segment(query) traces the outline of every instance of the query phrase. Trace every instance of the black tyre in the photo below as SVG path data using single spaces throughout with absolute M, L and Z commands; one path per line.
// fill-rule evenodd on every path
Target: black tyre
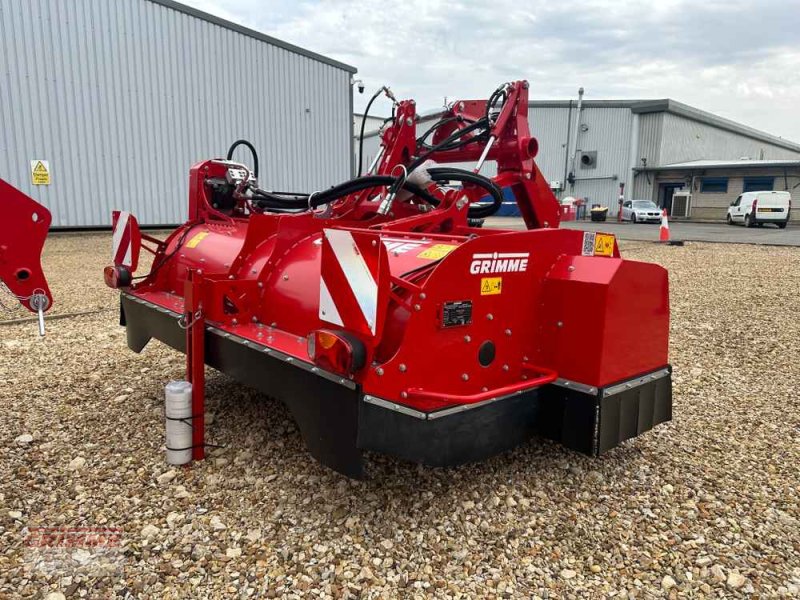
M 631 216 L 631 220 L 632 224 L 637 224 L 637 220 L 636 215 L 634 212 Z
M 746 227 L 750 228 L 754 226 L 755 224 L 751 214 L 747 214 L 744 219 L 744 223 Z
M 788 223 L 788 219 L 785 221 L 784 221 L 777 223 L 777 224 L 780 229 L 785 229 Z
M 730 214 L 727 214 L 726 219 L 726 221 L 728 225 L 732 225 L 734 224 L 732 218 Z

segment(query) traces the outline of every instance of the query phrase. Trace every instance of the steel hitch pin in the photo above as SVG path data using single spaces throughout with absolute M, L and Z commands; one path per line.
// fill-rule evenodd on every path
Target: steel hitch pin
M 30 304 L 33 309 L 37 311 L 38 319 L 39 335 L 44 338 L 45 334 L 44 310 L 48 307 L 49 302 L 46 295 L 37 293 L 31 297 Z

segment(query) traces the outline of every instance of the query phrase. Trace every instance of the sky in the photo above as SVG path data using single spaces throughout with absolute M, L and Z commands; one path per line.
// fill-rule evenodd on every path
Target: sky
M 526 78 L 531 83 L 530 99 L 575 99 L 579 87 L 585 87 L 585 99 L 643 99 L 667 97 L 800 143 L 800 0 L 665 0 L 651 1 L 601 0 L 404 0 L 400 2 L 361 0 L 181 0 L 186 4 L 356 67 L 366 87 L 365 95 L 355 95 L 355 111 L 361 111 L 373 90 L 388 84 L 398 98 L 416 98 L 420 112 L 441 107 L 446 99 L 486 98 L 502 82 Z M 372 113 L 389 114 L 388 102 L 375 103 Z

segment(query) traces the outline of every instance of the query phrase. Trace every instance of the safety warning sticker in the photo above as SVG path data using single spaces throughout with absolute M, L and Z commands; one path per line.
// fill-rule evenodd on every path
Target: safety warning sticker
M 615 239 L 614 235 L 597 233 L 595 239 L 594 256 L 605 256 L 609 257 L 613 256 L 614 245 Z
M 44 160 L 30 160 L 32 184 L 35 185 L 50 185 L 51 181 L 48 161 Z
M 209 232 L 205 231 L 198 233 L 189 240 L 186 244 L 186 248 L 193 248 L 197 247 L 200 242 L 206 237 L 208 236 Z
M 502 293 L 502 277 L 485 277 L 481 279 L 481 295 L 498 295 Z
M 417 258 L 422 258 L 427 259 L 438 260 L 443 258 L 457 247 L 456 245 L 440 244 L 434 244 L 417 255 Z

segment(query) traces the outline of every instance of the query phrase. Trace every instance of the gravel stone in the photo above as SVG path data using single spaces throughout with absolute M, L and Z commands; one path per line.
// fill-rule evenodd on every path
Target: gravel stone
M 210 460 L 175 470 L 164 461 L 163 385 L 184 375 L 184 358 L 161 343 L 151 342 L 140 355 L 128 350 L 118 320 L 118 294 L 102 284 L 102 268 L 107 264 L 110 235 L 52 234 L 45 247 L 44 264 L 56 300 L 51 314 L 98 311 L 48 322 L 47 337 L 39 339 L 34 321 L 0 326 L 0 598 L 303 598 L 657 598 L 798 597 L 800 591 L 800 411 L 795 388 L 800 375 L 800 318 L 775 319 L 776 310 L 800 315 L 800 254 L 796 248 L 687 243 L 683 248 L 623 241 L 621 251 L 627 258 L 658 262 L 670 269 L 671 332 L 670 361 L 674 369 L 674 420 L 593 460 L 539 438 L 484 462 L 448 469 L 425 468 L 376 454 L 367 456 L 370 479 L 352 482 L 311 460 L 291 415 L 282 404 L 207 369 L 208 441 L 226 447 L 209 451 Z M 85 563 L 36 570 L 25 543 L 28 528 L 105 526 L 120 528 L 122 567 L 103 575 L 86 549 L 74 555 Z M 158 479 L 171 470 L 177 474 L 168 481 Z M 23 311 L 0 319 L 31 316 Z
M 160 474 L 157 478 L 157 482 L 160 484 L 165 484 L 170 482 L 176 477 L 177 473 L 175 470 L 170 470 Z
M 577 574 L 575 570 L 569 569 L 562 569 L 560 573 L 560 575 L 563 579 L 567 579 L 567 580 L 575 578 Z
M 728 575 L 726 583 L 727 586 L 733 589 L 738 589 L 744 586 L 747 580 L 744 576 L 739 573 L 735 571 L 731 571 Z
M 33 442 L 34 437 L 30 434 L 22 434 L 14 439 L 14 442 L 19 445 L 27 445 Z
M 722 582 L 726 580 L 725 572 L 723 568 L 719 565 L 715 565 L 710 568 L 710 573 L 713 579 L 718 582 Z
M 70 461 L 69 466 L 68 464 L 68 469 L 72 471 L 79 471 L 84 467 L 86 463 L 86 459 L 82 457 L 76 457 Z
M 160 529 L 152 524 L 148 524 L 142 528 L 141 532 L 142 538 L 152 538 L 160 533 Z

